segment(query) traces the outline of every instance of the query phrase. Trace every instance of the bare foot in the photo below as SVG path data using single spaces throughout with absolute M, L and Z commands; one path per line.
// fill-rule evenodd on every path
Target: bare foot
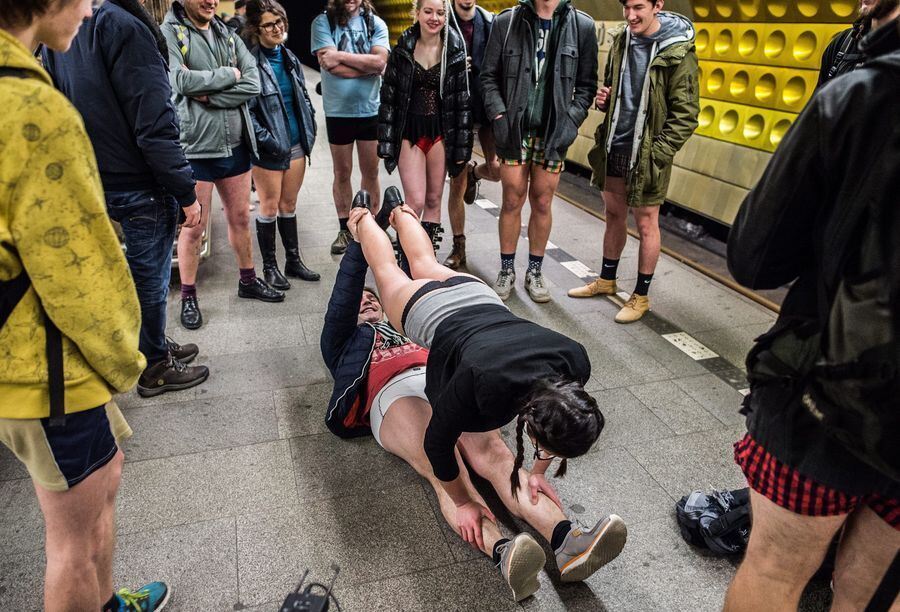
M 370 211 L 364 208 L 353 208 L 350 212 L 347 223 L 347 228 L 354 240 L 359 242 L 358 233 L 358 225 L 362 218 L 371 213 Z

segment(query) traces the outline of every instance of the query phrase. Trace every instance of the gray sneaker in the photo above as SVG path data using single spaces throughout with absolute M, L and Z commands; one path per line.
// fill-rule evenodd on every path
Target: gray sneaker
M 506 301 L 509 297 L 515 283 L 516 276 L 514 270 L 505 270 L 501 269 L 495 282 L 493 288 L 496 292 L 502 301 Z
M 585 531 L 573 525 L 560 548 L 554 551 L 562 582 L 572 582 L 583 581 L 599 569 L 617 557 L 624 547 L 627 537 L 627 529 L 623 520 L 614 513 L 598 522 L 590 531 Z
M 335 240 L 331 245 L 331 249 L 330 251 L 332 255 L 339 255 L 344 253 L 353 239 L 349 231 L 350 230 L 340 230 Z
M 525 282 L 525 287 L 531 299 L 537 303 L 545 303 L 551 301 L 551 296 L 549 290 L 546 286 L 541 272 L 532 272 L 530 271 L 526 273 Z
M 528 534 L 519 534 L 515 538 L 499 547 L 501 557 L 499 565 L 499 569 L 511 589 L 516 602 L 523 600 L 537 591 L 540 586 L 537 576 L 543 568 L 546 560 L 544 552 L 540 545 Z

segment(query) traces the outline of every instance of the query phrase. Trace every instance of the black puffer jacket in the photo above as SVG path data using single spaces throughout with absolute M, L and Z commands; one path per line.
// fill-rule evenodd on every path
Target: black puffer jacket
M 470 95 L 467 78 L 466 53 L 463 40 L 454 29 L 448 28 L 448 44 L 441 96 L 441 121 L 448 173 L 454 177 L 462 171 L 471 156 L 473 141 L 473 121 Z M 381 89 L 381 99 L 378 124 L 378 155 L 385 160 L 385 166 L 389 173 L 396 168 L 407 118 L 410 98 L 414 95 L 412 85 L 415 62 L 413 53 L 420 34 L 419 24 L 414 24 L 401 35 L 388 61 Z

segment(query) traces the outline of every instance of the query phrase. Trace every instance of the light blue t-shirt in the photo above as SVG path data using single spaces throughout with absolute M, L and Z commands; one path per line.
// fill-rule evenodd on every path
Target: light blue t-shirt
M 381 76 L 375 75 L 358 78 L 346 78 L 333 75 L 322 69 L 321 73 L 323 102 L 326 117 L 370 117 L 378 114 L 380 99 Z M 365 21 L 360 15 L 349 20 L 346 26 L 335 25 L 335 29 L 332 33 L 327 16 L 323 13 L 316 17 L 312 25 L 312 40 L 311 49 L 314 54 L 319 50 L 328 47 L 334 47 L 340 51 L 361 54 L 370 54 L 373 47 L 383 47 L 386 51 L 390 49 L 388 29 L 384 21 L 377 16 L 373 16 L 374 30 L 370 40 Z

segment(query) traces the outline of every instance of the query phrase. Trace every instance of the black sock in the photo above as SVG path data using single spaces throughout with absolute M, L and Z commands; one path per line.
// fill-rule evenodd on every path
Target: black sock
M 506 538 L 502 538 L 496 542 L 493 548 L 492 557 L 494 563 L 499 565 L 501 558 L 501 554 L 499 550 L 499 547 L 509 542 L 510 540 Z
M 568 520 L 562 520 L 554 528 L 550 543 L 551 547 L 554 551 L 561 547 L 565 539 L 571 528 L 572 523 Z
M 117 597 L 114 593 L 111 598 L 104 604 L 101 612 L 118 612 L 119 608 L 119 602 Z
M 645 274 L 639 273 L 638 276 L 635 288 L 634 293 L 641 296 L 646 296 L 648 292 L 651 281 L 653 277 L 653 274 Z
M 600 278 L 606 280 L 616 280 L 617 268 L 619 263 L 619 259 L 609 259 L 605 257 L 602 260 L 602 265 Z
M 544 256 L 529 254 L 528 272 L 535 273 L 540 273 L 542 268 L 542 264 Z
M 347 225 L 348 221 L 348 218 L 339 218 L 339 222 L 340 230 L 343 231 L 347 231 L 348 229 Z
M 515 262 L 515 252 L 508 254 L 500 253 L 501 265 L 501 270 L 513 271 Z

